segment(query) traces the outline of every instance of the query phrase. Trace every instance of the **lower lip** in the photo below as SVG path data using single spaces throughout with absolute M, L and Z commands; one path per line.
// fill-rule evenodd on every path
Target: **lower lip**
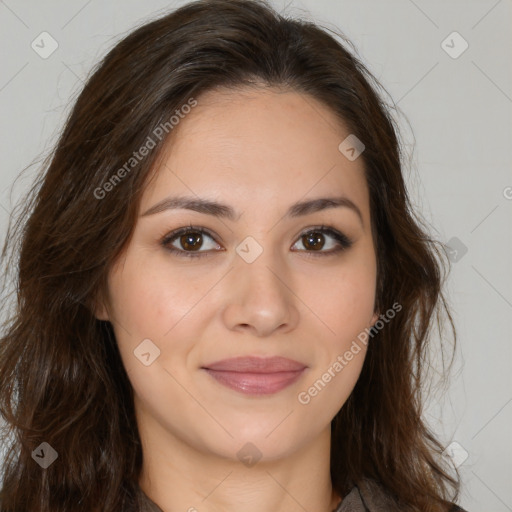
M 302 374 L 305 369 L 294 371 L 288 371 L 272 373 L 244 373 L 238 372 L 213 370 L 205 368 L 206 372 L 219 382 L 227 387 L 248 395 L 266 395 L 275 393 L 284 389 L 294 383 Z

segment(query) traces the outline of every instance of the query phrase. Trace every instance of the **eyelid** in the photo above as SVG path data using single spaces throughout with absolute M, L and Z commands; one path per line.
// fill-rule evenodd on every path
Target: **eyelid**
M 328 256 L 343 252 L 351 248 L 355 241 L 339 230 L 329 225 L 322 224 L 306 228 L 300 232 L 294 245 L 299 241 L 301 237 L 313 232 L 319 232 L 327 235 L 334 239 L 337 244 L 336 248 L 327 251 L 295 250 L 293 252 L 305 253 L 306 255 L 314 257 L 319 256 Z M 207 228 L 200 226 L 196 226 L 189 224 L 189 225 L 178 228 L 165 235 L 161 240 L 160 243 L 167 251 L 176 255 L 179 257 L 192 258 L 206 257 L 211 255 L 212 250 L 202 251 L 187 251 L 173 247 L 169 245 L 171 241 L 180 236 L 190 232 L 195 233 L 205 234 L 211 238 L 217 245 L 216 236 Z M 212 252 L 219 252 L 219 250 L 215 250 Z M 222 251 L 226 249 L 219 249 Z

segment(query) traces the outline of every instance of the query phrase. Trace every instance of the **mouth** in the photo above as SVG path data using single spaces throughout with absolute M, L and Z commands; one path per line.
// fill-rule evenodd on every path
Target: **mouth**
M 262 358 L 258 357 L 239 357 L 215 362 L 202 367 L 209 375 L 222 385 L 247 395 L 267 395 L 276 393 L 291 385 L 301 377 L 307 366 L 294 360 L 281 357 Z

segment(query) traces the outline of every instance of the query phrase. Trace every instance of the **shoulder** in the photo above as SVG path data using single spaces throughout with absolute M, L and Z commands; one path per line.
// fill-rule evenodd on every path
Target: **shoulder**
M 395 512 L 403 509 L 399 505 L 381 485 L 373 479 L 365 478 L 356 487 L 362 503 L 369 512 L 376 511 Z M 452 506 L 449 510 L 449 512 L 468 512 L 456 504 L 452 504 Z

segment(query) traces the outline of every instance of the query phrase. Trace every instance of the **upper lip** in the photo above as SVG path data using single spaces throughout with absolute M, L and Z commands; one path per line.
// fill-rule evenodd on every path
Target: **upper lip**
M 244 373 L 273 373 L 303 370 L 307 366 L 297 361 L 282 357 L 257 357 L 253 356 L 243 357 L 244 356 L 221 360 L 203 366 L 203 368 L 218 371 L 228 371 Z

